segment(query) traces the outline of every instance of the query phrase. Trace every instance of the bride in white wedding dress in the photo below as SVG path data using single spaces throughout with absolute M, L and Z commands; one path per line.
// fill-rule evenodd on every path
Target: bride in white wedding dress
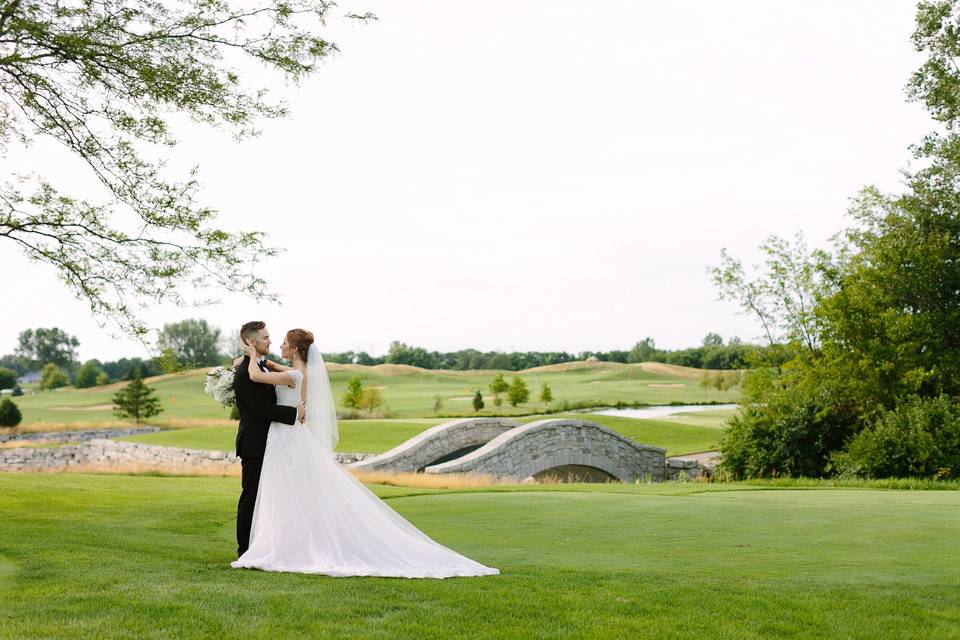
M 332 576 L 367 576 L 423 578 L 494 575 L 500 570 L 479 564 L 435 542 L 396 513 L 336 461 L 333 453 L 338 437 L 336 412 L 325 365 L 311 333 L 297 328 L 287 333 L 280 354 L 294 365 L 290 367 L 269 363 L 270 372 L 262 372 L 256 365 L 256 351 L 248 345 L 252 381 L 277 385 L 277 403 L 291 407 L 305 402 L 306 422 L 290 425 L 274 422 L 270 425 L 254 512 L 249 547 L 231 566 L 272 571 L 320 574 Z

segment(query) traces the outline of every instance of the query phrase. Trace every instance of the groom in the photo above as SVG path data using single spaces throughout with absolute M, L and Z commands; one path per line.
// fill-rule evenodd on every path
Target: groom
M 276 405 L 276 391 L 273 385 L 253 382 L 249 376 L 249 356 L 245 356 L 236 368 L 233 383 L 240 420 L 236 441 L 236 455 L 242 459 L 242 489 L 237 508 L 237 528 L 238 558 L 247 550 L 269 427 L 272 421 L 293 425 L 299 417 L 297 407 L 280 406 Z M 268 371 L 263 363 L 271 343 L 264 321 L 254 321 L 243 324 L 240 334 L 243 341 L 254 346 L 258 355 L 258 366 L 263 371 Z

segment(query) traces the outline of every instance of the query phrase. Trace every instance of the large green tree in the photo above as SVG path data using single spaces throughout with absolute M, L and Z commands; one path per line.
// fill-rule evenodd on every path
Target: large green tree
M 923 102 L 942 126 L 913 148 L 922 168 L 907 176 L 902 194 L 885 194 L 868 187 L 856 197 L 850 210 L 853 224 L 837 237 L 834 252 L 810 251 L 801 243 L 772 239 L 763 246 L 769 258 L 760 278 L 750 279 L 741 263 L 727 255 L 713 276 L 722 293 L 756 315 L 775 349 L 766 350 L 767 366 L 753 370 L 744 384 L 742 408 L 723 441 L 723 465 L 736 476 L 817 475 L 853 470 L 927 469 L 915 459 L 885 467 L 867 459 L 878 447 L 866 446 L 859 433 L 882 434 L 885 443 L 900 437 L 917 440 L 902 417 L 922 414 L 920 401 L 960 397 L 960 138 L 957 133 L 960 111 L 960 2 L 922 2 L 918 7 L 914 43 L 928 58 L 907 87 L 911 98 Z M 949 428 L 927 432 L 933 446 L 951 446 L 933 440 L 953 437 Z M 843 454 L 852 441 L 859 444 Z
M 28 329 L 20 333 L 18 337 L 18 345 L 15 351 L 17 356 L 29 362 L 34 369 L 51 363 L 61 368 L 71 370 L 77 366 L 77 349 L 80 344 L 78 339 L 57 327 L 46 328 Z
M 67 386 L 70 381 L 69 377 L 58 367 L 52 363 L 47 363 L 42 370 L 42 376 L 40 382 L 40 388 L 44 390 L 51 390 Z
M 82 365 L 78 369 L 75 376 L 75 386 L 78 388 L 90 388 L 101 384 L 105 384 L 108 379 L 107 375 L 103 370 L 102 365 L 97 359 L 87 361 Z
M 159 334 L 158 345 L 161 349 L 170 351 L 177 359 L 180 365 L 186 367 L 195 367 L 219 364 L 221 357 L 218 346 L 221 334 L 220 329 L 209 325 L 205 319 L 187 319 L 180 322 L 165 324 Z
M 18 377 L 16 371 L 2 367 L 0 367 L 0 390 L 5 389 L 11 389 L 16 386 Z
M 231 232 L 214 226 L 215 211 L 195 200 L 198 188 L 196 170 L 176 179 L 164 167 L 164 151 L 177 143 L 170 116 L 177 113 L 201 124 L 226 128 L 239 138 L 254 134 L 257 120 L 285 115 L 284 105 L 268 99 L 266 89 L 247 85 L 238 69 L 248 60 L 294 83 L 315 71 L 318 62 L 337 49 L 319 33 L 335 6 L 327 0 L 264 0 L 247 2 L 196 0 L 97 0 L 70 2 L 39 0 L 0 0 L 0 137 L 5 153 L 40 138 L 54 140 L 82 163 L 99 195 L 76 196 L 61 190 L 62 175 L 40 175 L 24 165 L 0 187 L 0 238 L 7 250 L 17 250 L 57 271 L 71 293 L 88 302 L 93 313 L 116 321 L 122 330 L 142 337 L 148 329 L 140 314 L 148 304 L 210 302 L 208 289 L 242 292 L 259 299 L 272 298 L 256 268 L 258 258 L 275 254 L 256 232 Z

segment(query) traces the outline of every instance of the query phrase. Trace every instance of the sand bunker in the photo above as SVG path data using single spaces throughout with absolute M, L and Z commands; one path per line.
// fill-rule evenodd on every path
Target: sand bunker
M 97 405 L 77 406 L 53 406 L 48 408 L 48 410 L 55 411 L 96 411 L 111 410 L 114 406 L 111 404 L 101 404 Z
M 581 369 L 615 369 L 630 366 L 622 363 L 602 361 L 573 361 L 564 363 L 550 365 L 546 365 L 525 369 L 516 373 L 522 374 L 535 373 L 562 372 Z

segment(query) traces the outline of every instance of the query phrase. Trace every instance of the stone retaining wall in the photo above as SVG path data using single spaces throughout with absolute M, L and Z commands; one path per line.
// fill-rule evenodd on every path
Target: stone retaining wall
M 129 442 L 121 442 L 105 439 L 95 439 L 83 444 L 46 448 L 20 447 L 0 450 L 0 472 L 23 471 L 50 471 L 89 466 L 99 468 L 122 467 L 133 465 L 147 469 L 175 469 L 188 471 L 192 468 L 199 470 L 214 471 L 221 469 L 227 472 L 234 467 L 239 468 L 240 459 L 231 452 L 214 451 L 160 446 Z M 340 463 L 348 464 L 372 455 L 364 453 L 334 453 Z
M 88 430 L 62 431 L 52 432 L 32 432 L 20 434 L 0 434 L 0 443 L 13 442 L 47 441 L 49 440 L 61 442 L 81 442 L 91 440 L 126 436 L 161 431 L 158 426 L 145 426 L 133 428 L 119 428 Z
M 696 479 L 702 476 L 709 477 L 712 475 L 712 468 L 702 465 L 699 461 L 695 460 L 679 458 L 670 458 L 666 460 L 665 477 L 666 480 Z

